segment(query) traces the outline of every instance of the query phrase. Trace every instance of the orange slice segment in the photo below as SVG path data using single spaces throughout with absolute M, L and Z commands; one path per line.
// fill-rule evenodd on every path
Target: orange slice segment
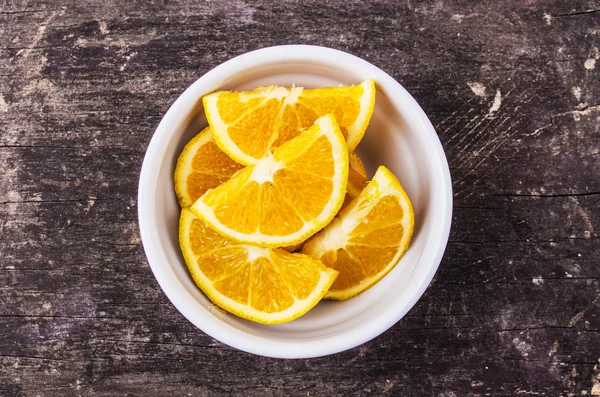
M 365 178 L 367 178 L 367 175 L 366 170 L 364 164 L 359 156 L 356 152 L 349 152 L 349 164 L 350 168 L 354 170 Z
M 351 152 L 357 146 L 364 134 L 373 112 L 375 101 L 375 85 L 373 80 L 368 80 L 358 85 L 350 86 L 330 87 L 306 90 L 301 87 L 286 88 L 279 86 L 260 87 L 252 91 L 240 92 L 219 91 L 202 97 L 207 118 L 214 131 L 216 142 L 223 151 L 238 162 L 247 165 L 254 164 L 267 155 L 275 148 L 298 135 L 300 131 L 311 126 L 317 119 L 326 114 L 334 114 Z
M 347 188 L 346 194 L 340 211 L 348 205 L 366 186 L 368 182 L 364 166 L 358 155 L 353 152 L 349 152 L 349 170 Z
M 263 247 L 278 247 L 294 245 L 305 240 L 329 223 L 342 205 L 348 178 L 348 154 L 345 141 L 333 116 L 327 115 L 320 118 L 309 128 L 296 137 L 277 148 L 274 153 L 239 171 L 229 180 L 216 188 L 208 191 L 190 207 L 193 212 L 220 234 L 230 239 Z
M 393 269 L 408 248 L 414 225 L 414 215 L 411 202 L 395 176 L 386 168 L 381 166 L 363 191 L 323 230 L 305 243 L 301 252 L 320 260 L 327 266 L 338 270 L 340 274 L 326 295 L 326 298 L 342 300 L 350 298 L 368 289 Z
M 175 191 L 181 207 L 188 207 L 208 190 L 216 187 L 226 181 L 237 171 L 244 166 L 235 162 L 219 149 L 215 142 L 211 129 L 207 127 L 198 134 L 186 145 L 178 159 L 174 176 Z
M 304 314 L 319 302 L 335 279 L 337 272 L 326 267 L 319 261 L 302 254 L 292 254 L 282 249 L 259 248 L 254 246 L 241 244 L 225 239 L 211 229 L 188 209 L 183 208 L 181 215 L 179 230 L 180 246 L 187 266 L 195 282 L 208 297 L 219 306 L 229 312 L 246 319 L 265 324 L 276 324 L 290 321 Z

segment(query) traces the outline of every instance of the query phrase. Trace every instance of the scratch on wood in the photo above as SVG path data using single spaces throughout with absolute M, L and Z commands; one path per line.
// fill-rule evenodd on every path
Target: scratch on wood
M 573 326 L 577 324 L 583 317 L 588 310 L 596 305 L 600 300 L 600 294 L 591 302 L 588 307 L 587 307 L 582 311 L 573 316 L 569 322 L 569 326 Z
M 590 9 L 588 10 L 587 10 L 576 12 L 566 13 L 558 14 L 554 17 L 564 17 L 581 15 L 597 13 L 600 12 L 600 9 Z
M 471 119 L 466 125 L 461 128 L 446 141 L 446 144 L 450 144 L 455 138 L 462 137 L 459 141 L 455 146 L 459 145 L 464 139 L 466 134 L 467 134 L 477 127 L 483 120 L 479 122 L 476 126 L 470 129 L 469 131 L 465 132 L 473 123 L 480 119 L 481 115 L 477 115 Z M 459 118 L 455 123 L 447 128 L 446 128 L 444 132 L 449 131 L 461 120 Z M 472 112 L 473 109 L 470 109 L 467 115 Z
M 543 131 L 547 128 L 553 125 L 553 123 L 551 122 L 547 124 L 534 130 L 533 132 L 526 134 L 523 135 L 525 136 L 537 136 Z
M 469 171 L 459 179 L 456 181 L 458 182 L 463 180 L 477 170 L 479 166 L 485 162 L 493 153 L 519 132 L 517 130 L 510 134 L 505 134 L 508 132 L 519 122 L 515 121 L 504 131 L 498 134 L 496 138 L 485 144 L 480 150 L 481 153 L 491 145 L 499 140 L 501 141 L 491 148 L 482 158 L 478 163 L 474 165 L 470 171 Z
M 461 138 L 454 145 L 455 147 L 459 147 L 463 141 L 469 137 L 472 134 L 477 132 L 477 128 L 486 120 L 485 117 L 477 116 L 474 118 L 455 134 L 451 138 L 448 143 L 455 137 L 460 136 Z M 480 120 L 474 126 L 470 127 L 471 124 L 478 119 Z
M 435 129 L 438 130 L 441 126 L 445 124 L 445 122 L 454 116 L 459 111 L 457 110 L 453 112 L 452 112 L 449 116 L 445 118 L 439 123 L 435 126 Z
M 41 41 L 46 31 L 48 25 L 51 21 L 53 19 L 59 14 L 55 11 L 39 26 L 37 31 L 30 45 L 24 50 L 22 54 L 23 58 L 27 58 L 36 45 Z
M 0 11 L 0 15 L 10 15 L 27 14 L 32 13 L 45 12 L 49 10 L 43 9 L 33 9 L 29 10 L 25 9 L 27 10 L 18 10 L 4 11 Z
M 570 200 L 573 200 L 575 205 L 576 205 L 578 214 L 580 215 L 584 222 L 586 226 L 586 230 L 584 232 L 584 237 L 598 237 L 593 224 L 591 220 L 590 215 L 581 205 L 578 200 L 576 196 L 572 196 Z
M 585 310 L 581 312 L 579 312 L 573 316 L 569 322 L 569 326 L 573 326 L 577 324 L 583 317 L 585 314 Z

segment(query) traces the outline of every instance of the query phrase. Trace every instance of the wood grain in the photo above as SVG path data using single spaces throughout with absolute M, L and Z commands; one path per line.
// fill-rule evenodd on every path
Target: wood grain
M 2 0 L 0 8 L 0 396 L 190 395 L 197 396 L 350 396 L 373 395 L 453 397 L 462 396 L 600 396 L 600 2 L 594 0 L 466 2 L 457 0 L 341 2 L 195 1 L 86 1 Z M 257 357 L 223 346 L 194 327 L 172 306 L 155 281 L 145 259 L 137 227 L 136 186 L 145 149 L 161 117 L 179 94 L 202 74 L 231 57 L 264 46 L 292 43 L 316 44 L 341 49 L 368 60 L 393 76 L 415 97 L 435 125 L 450 163 L 455 195 L 453 227 L 446 255 L 434 280 L 415 308 L 389 331 L 365 345 L 337 355 L 315 359 L 287 361 Z

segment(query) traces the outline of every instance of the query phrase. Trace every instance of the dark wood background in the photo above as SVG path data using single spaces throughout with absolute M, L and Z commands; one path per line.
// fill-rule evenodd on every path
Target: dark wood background
M 232 396 L 345 396 L 376 395 L 452 397 L 471 396 L 599 396 L 600 387 L 600 1 L 580 1 L 342 1 L 222 1 L 47 0 L 0 0 L 0 396 Z M 195 328 L 173 307 L 158 286 L 145 259 L 137 224 L 136 200 L 138 176 L 145 150 L 162 115 L 186 87 L 214 66 L 234 56 L 265 46 L 294 43 L 316 44 L 341 49 L 368 60 L 389 73 L 413 94 L 435 125 L 449 159 L 455 192 L 455 212 L 449 246 L 435 279 L 415 308 L 389 331 L 365 345 L 337 355 L 315 359 L 287 361 L 253 356 L 222 345 Z

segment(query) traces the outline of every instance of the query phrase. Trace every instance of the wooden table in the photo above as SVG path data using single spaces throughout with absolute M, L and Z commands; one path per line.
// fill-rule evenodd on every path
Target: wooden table
M 131 0 L 94 1 L 3 0 L 0 11 L 0 396 L 231 396 L 541 396 L 600 396 L 600 5 L 599 1 L 490 1 L 480 4 L 455 0 L 343 2 L 139 1 Z M 414 309 L 386 333 L 361 347 L 329 357 L 290 361 L 262 358 L 228 348 L 194 327 L 172 306 L 157 284 L 146 261 L 138 232 L 136 200 L 138 175 L 146 147 L 162 115 L 185 88 L 211 68 L 236 55 L 265 46 L 291 43 L 317 44 L 347 51 L 372 62 L 393 76 L 417 99 L 436 127 L 450 162 L 455 198 L 453 227 L 446 254 L 433 283 Z

